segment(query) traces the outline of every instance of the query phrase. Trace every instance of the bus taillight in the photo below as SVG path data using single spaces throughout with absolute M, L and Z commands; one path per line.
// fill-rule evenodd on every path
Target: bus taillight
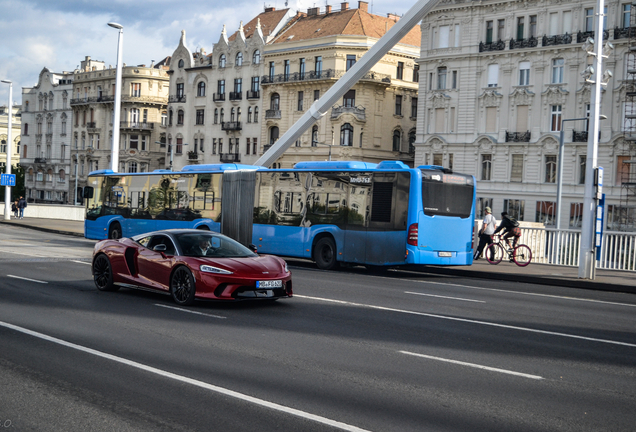
M 414 246 L 418 246 L 418 225 L 419 224 L 415 223 L 410 225 L 408 232 L 407 244 Z

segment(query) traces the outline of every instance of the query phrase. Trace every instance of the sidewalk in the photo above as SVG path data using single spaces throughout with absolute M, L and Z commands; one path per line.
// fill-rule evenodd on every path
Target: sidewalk
M 411 269 L 432 273 L 475 278 L 500 280 L 587 289 L 631 293 L 636 293 L 636 273 L 632 272 L 609 270 L 597 270 L 595 280 L 578 279 L 578 267 L 555 266 L 538 264 L 531 264 L 525 268 L 519 267 L 512 263 L 503 262 L 498 265 L 491 265 L 484 259 L 476 262 L 471 266 L 446 267 L 438 266 L 410 266 Z M 84 221 L 79 221 L 39 218 L 26 218 L 24 219 L 12 219 L 8 221 L 0 220 L 0 223 L 12 225 L 49 232 L 84 237 Z

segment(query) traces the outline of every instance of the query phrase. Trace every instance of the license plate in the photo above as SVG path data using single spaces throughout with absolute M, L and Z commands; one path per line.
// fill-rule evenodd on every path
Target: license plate
M 438 256 L 441 257 L 452 257 L 452 252 L 438 252 Z
M 282 287 L 282 280 L 269 280 L 265 281 L 257 281 L 256 283 L 256 287 L 259 288 L 278 288 Z

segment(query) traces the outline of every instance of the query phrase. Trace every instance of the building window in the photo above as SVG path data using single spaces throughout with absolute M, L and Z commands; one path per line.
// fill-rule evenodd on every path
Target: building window
M 488 65 L 488 81 L 487 86 L 490 87 L 497 87 L 498 85 L 498 75 L 499 65 L 497 64 L 492 64 Z
M 411 118 L 417 118 L 417 112 L 418 98 L 416 97 L 412 97 L 411 100 Z
M 184 111 L 182 110 L 178 110 L 177 119 L 177 125 L 183 125 L 184 123 Z
M 525 17 L 518 17 L 517 20 L 517 40 L 523 40 L 524 38 L 524 23 Z
M 230 122 L 235 122 L 235 109 L 236 108 L 232 107 L 230 113 Z
M 254 108 L 254 123 L 258 123 L 259 109 L 257 106 L 255 107 Z
M 141 84 L 139 83 L 132 83 L 131 86 L 131 96 L 134 97 L 140 97 L 141 95 Z
M 630 168 L 631 164 L 627 162 L 632 158 L 629 156 L 617 156 L 616 173 L 616 185 L 620 186 L 624 183 L 628 183 L 630 179 Z
M 437 72 L 438 76 L 437 90 L 441 90 L 446 89 L 447 68 L 443 67 L 444 68 L 438 68 Z
M 352 89 L 346 92 L 343 98 L 343 106 L 351 108 L 355 107 L 355 90 Z
M 556 203 L 551 201 L 537 201 L 536 206 L 536 214 L 535 221 L 539 223 L 543 223 L 546 225 L 555 225 Z
M 135 162 L 130 162 L 128 168 L 128 172 L 131 173 L 136 173 L 137 171 L 137 163 Z
M 322 70 L 322 56 L 318 56 L 316 57 L 315 58 L 315 69 L 316 77 L 320 77 Z
M 585 184 L 586 172 L 586 162 L 587 156 L 585 155 L 579 155 L 579 184 Z
M 275 64 L 272 60 L 272 62 L 269 62 L 269 77 L 271 83 L 274 79 L 275 73 Z
M 512 157 L 511 169 L 510 182 L 523 182 L 523 165 L 524 155 L 520 154 L 513 154 Z
M 257 76 L 251 78 L 251 91 L 254 92 L 258 92 L 260 88 L 259 81 L 259 77 Z
M 452 80 L 451 87 L 452 89 L 456 89 L 457 88 L 458 80 L 458 71 L 452 71 Z
M 586 8 L 585 11 L 585 30 L 586 32 L 590 32 L 594 31 L 593 25 L 594 23 L 594 9 L 592 8 Z
M 504 207 L 503 211 L 506 211 L 509 215 L 509 217 L 516 219 L 519 221 L 524 221 L 524 212 L 525 202 L 524 200 L 508 199 L 504 199 Z
M 352 146 L 353 144 L 353 126 L 348 123 L 344 123 L 341 128 L 340 141 L 340 145 L 343 146 Z
M 180 59 L 178 63 L 178 67 L 181 68 L 185 67 L 184 66 L 184 60 L 182 59 Z
M 218 80 L 217 89 L 217 91 L 218 95 L 224 95 L 225 93 L 225 80 Z
M 206 86 L 205 82 L 202 81 L 197 84 L 197 96 L 200 97 L 204 97 L 205 95 Z
M 175 153 L 178 154 L 182 154 L 183 150 L 183 138 L 178 137 L 176 140 L 176 144 Z
M 503 19 L 499 19 L 498 21 L 497 34 L 497 40 L 499 41 L 503 41 L 505 38 L 504 29 L 505 31 L 505 20 Z
M 549 129 L 553 132 L 559 132 L 561 129 L 562 105 L 552 105 L 551 108 L 551 129 Z
M 396 129 L 393 133 L 392 149 L 395 153 L 401 151 L 401 131 Z
M 306 62 L 305 58 L 300 58 L 299 61 L 299 77 L 302 81 L 305 77 Z
M 320 90 L 314 90 L 314 98 L 313 100 L 315 101 L 319 99 L 320 97 Z
M 312 127 L 311 138 L 311 146 L 313 147 L 317 147 L 318 137 L 318 127 L 319 126 L 315 125 Z
M 557 159 L 557 155 L 546 155 L 545 158 L 545 183 L 556 183 Z
M 247 123 L 251 123 L 252 119 L 252 106 L 248 107 L 247 119 Z
M 215 108 L 214 113 L 214 124 L 218 124 L 218 116 L 219 112 L 218 108 Z
M 486 44 L 489 44 L 493 42 L 493 30 L 494 26 L 493 25 L 493 21 L 487 21 L 486 24 Z
M 346 71 L 348 71 L 356 62 L 356 56 L 354 55 L 347 55 L 346 58 Z
M 221 108 L 220 111 L 220 123 L 223 123 L 224 121 L 224 108 Z
M 439 153 L 435 153 L 437 154 L 433 154 L 433 160 L 432 164 L 438 166 L 443 166 L 443 154 Z
M 289 80 L 290 72 L 290 61 L 288 60 L 284 60 L 284 80 L 287 81 Z
M 491 180 L 492 157 L 492 155 L 490 154 L 483 154 L 481 157 L 481 180 Z
M 412 81 L 415 82 L 419 82 L 419 64 L 415 64 L 414 66 L 413 73 L 413 77 Z
M 564 71 L 564 58 L 552 59 L 552 84 L 558 84 L 563 83 Z
M 226 56 L 225 54 L 221 54 L 219 58 L 219 68 L 225 68 L 226 66 Z
M 533 15 L 529 17 L 529 28 L 528 37 L 536 37 L 537 35 L 537 15 Z
M 278 93 L 274 93 L 271 95 L 270 102 L 270 109 L 273 110 L 279 110 L 280 106 L 280 97 Z
M 234 80 L 234 91 L 236 94 L 240 94 L 242 91 L 242 78 L 237 78 L 235 79 Z
M 525 61 L 520 63 L 519 70 L 519 85 L 522 86 L 528 86 L 529 84 L 530 68 L 530 62 Z
M 404 62 L 398 62 L 396 73 L 396 79 L 402 80 L 403 79 L 404 67 Z
M 176 88 L 176 95 L 179 99 L 183 98 L 184 94 L 184 83 L 177 83 Z
M 303 103 L 304 93 L 303 91 L 299 91 L 298 93 L 297 106 L 297 110 L 299 111 L 303 111 Z
M 395 115 L 401 116 L 402 114 L 402 96 L 400 95 L 396 95 L 395 110 Z
M 622 24 L 623 28 L 629 28 L 631 24 L 630 25 L 631 19 L 631 3 L 626 3 L 628 4 L 623 4 L 622 9 Z
M 476 201 L 476 217 L 479 219 L 483 219 L 485 216 L 485 207 L 490 207 L 492 210 L 493 204 L 493 200 L 492 198 L 488 198 L 478 197 Z
M 260 52 L 259 50 L 255 50 L 253 54 L 252 61 L 255 64 L 260 64 Z
M 238 52 L 236 55 L 235 60 L 235 66 L 242 66 L 243 60 L 243 54 L 242 52 Z
M 269 144 L 272 145 L 278 140 L 279 136 L 279 128 L 276 126 L 274 126 L 270 128 L 269 139 Z
M 258 147 L 257 142 L 257 138 L 253 138 L 253 144 L 252 142 L 253 148 L 253 154 L 256 155 L 257 153 L 257 149 Z
M 196 112 L 196 125 L 203 125 L 204 123 L 204 109 L 197 109 Z

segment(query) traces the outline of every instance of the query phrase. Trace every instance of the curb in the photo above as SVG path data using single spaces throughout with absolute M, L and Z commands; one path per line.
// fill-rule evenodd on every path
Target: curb
M 84 238 L 84 234 L 83 233 L 67 231 L 49 228 L 22 224 L 17 224 L 9 222 L 0 221 L 2 224 L 15 226 L 34 230 L 59 234 L 79 237 Z

